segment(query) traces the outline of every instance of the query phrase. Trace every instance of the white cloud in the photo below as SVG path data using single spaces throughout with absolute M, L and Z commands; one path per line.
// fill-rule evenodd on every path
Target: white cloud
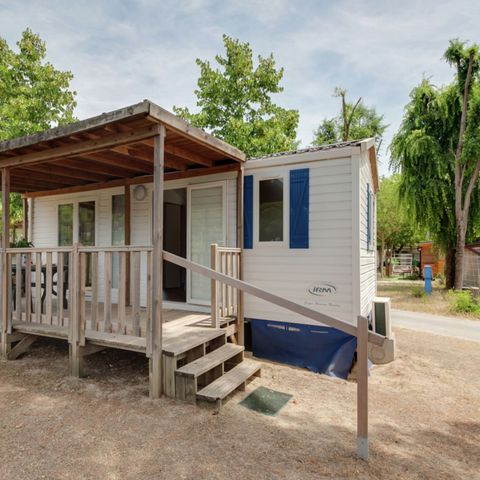
M 480 3 L 471 0 L 449 1 L 344 1 L 233 0 L 226 2 L 211 0 L 188 0 L 92 1 L 62 3 L 51 0 L 14 2 L 0 0 L 0 34 L 12 45 L 28 25 L 47 41 L 49 60 L 58 68 L 71 70 L 75 76 L 73 86 L 78 92 L 78 116 L 82 118 L 148 98 L 171 110 L 173 104 L 193 106 L 195 102 L 193 92 L 198 74 L 195 58 L 213 58 L 222 48 L 221 34 L 226 33 L 251 43 L 255 53 L 266 55 L 273 52 L 278 64 L 285 67 L 284 92 L 278 96 L 278 103 L 300 110 L 299 136 L 304 144 L 311 142 L 313 130 L 324 117 L 335 115 L 339 102 L 331 96 L 335 85 L 345 86 L 352 97 L 362 96 L 367 104 L 375 105 L 391 125 L 386 143 L 397 128 L 410 90 L 425 75 L 433 76 L 435 83 L 448 82 L 453 74 L 441 58 L 449 39 L 457 37 L 476 42 Z

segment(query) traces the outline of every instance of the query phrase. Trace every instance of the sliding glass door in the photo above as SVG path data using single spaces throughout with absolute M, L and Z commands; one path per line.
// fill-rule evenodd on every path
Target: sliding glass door
M 225 245 L 226 232 L 225 207 L 225 182 L 189 187 L 188 194 L 189 232 L 188 244 L 189 248 L 188 256 L 192 261 L 206 266 L 210 266 L 210 245 L 214 243 Z M 206 305 L 210 303 L 210 279 L 189 271 L 187 292 L 189 302 Z

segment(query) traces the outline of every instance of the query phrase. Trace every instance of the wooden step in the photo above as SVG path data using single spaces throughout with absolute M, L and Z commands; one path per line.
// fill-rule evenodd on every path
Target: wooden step
M 250 360 L 244 360 L 244 361 L 227 372 L 222 376 L 199 391 L 196 395 L 197 399 L 217 403 L 217 407 L 220 409 L 222 404 L 222 400 L 247 381 L 251 376 L 260 374 L 261 365 L 257 362 Z
M 209 371 L 225 362 L 240 353 L 244 351 L 244 347 L 239 345 L 229 344 L 225 344 L 206 355 L 192 362 L 191 362 L 176 370 L 176 374 L 182 376 L 195 378 Z

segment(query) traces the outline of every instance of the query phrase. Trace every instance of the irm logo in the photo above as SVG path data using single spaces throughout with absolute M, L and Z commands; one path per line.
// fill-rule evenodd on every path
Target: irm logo
M 334 285 L 326 283 L 322 283 L 324 284 L 315 284 L 310 286 L 308 290 L 311 294 L 319 296 L 331 294 L 335 294 L 337 291 L 336 287 Z

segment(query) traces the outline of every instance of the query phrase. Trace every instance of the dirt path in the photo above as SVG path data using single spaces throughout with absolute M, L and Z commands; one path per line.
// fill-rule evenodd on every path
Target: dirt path
M 294 399 L 275 418 L 252 413 L 237 403 L 246 393 L 239 392 L 228 402 L 220 416 L 211 411 L 170 400 L 150 401 L 147 397 L 147 366 L 144 358 L 124 352 L 98 353 L 87 360 L 89 378 L 78 380 L 67 377 L 67 350 L 65 345 L 46 341 L 38 342 L 28 355 L 16 361 L 0 364 L 0 479 L 237 479 L 412 478 L 421 479 L 480 478 L 480 350 L 477 343 L 401 329 L 396 329 L 400 357 L 393 364 L 374 368 L 371 378 L 370 417 L 371 459 L 368 464 L 355 458 L 355 384 L 331 379 L 302 370 L 266 363 L 261 377 L 248 386 L 247 393 L 260 384 L 294 394 Z

